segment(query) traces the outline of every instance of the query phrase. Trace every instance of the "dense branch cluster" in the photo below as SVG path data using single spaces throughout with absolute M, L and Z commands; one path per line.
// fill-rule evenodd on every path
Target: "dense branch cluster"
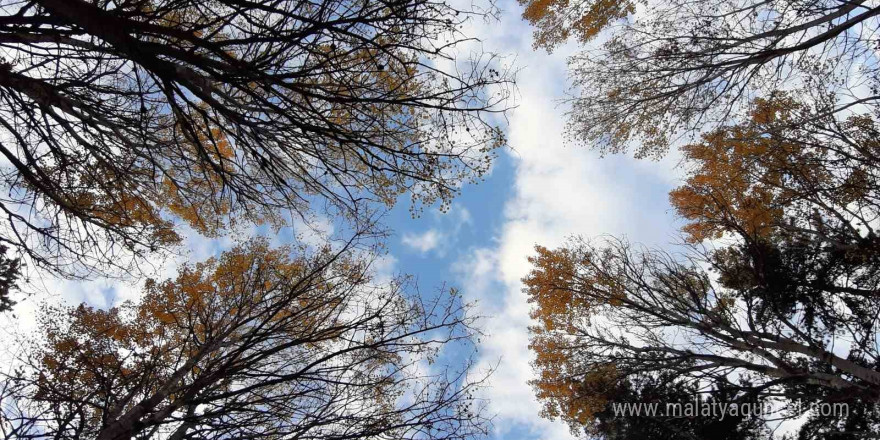
M 390 205 L 407 192 L 416 208 L 422 203 L 447 202 L 463 183 L 481 178 L 503 138 L 491 115 L 504 110 L 511 78 L 492 54 L 478 53 L 468 60 L 458 57 L 459 48 L 470 40 L 458 31 L 464 22 L 485 17 L 487 13 L 461 10 L 434 0 L 203 1 L 187 0 L 56 0 L 36 1 L 10 0 L 0 3 L 0 151 L 3 157 L 3 241 L 39 266 L 65 276 L 84 276 L 107 269 L 131 269 L 149 252 L 174 245 L 180 238 L 178 224 L 184 223 L 207 235 L 223 232 L 234 219 L 279 224 L 290 214 L 305 216 L 316 208 L 360 222 L 375 201 Z
M 830 432 L 878 433 L 880 425 L 874 405 L 880 398 L 880 354 L 877 336 L 880 311 L 880 237 L 876 228 L 880 217 L 880 147 L 877 122 L 865 115 L 838 122 L 834 116 L 804 116 L 805 107 L 783 92 L 755 103 L 750 121 L 716 130 L 683 150 L 692 168 L 685 184 L 671 193 L 672 204 L 688 222 L 684 229 L 692 243 L 714 238 L 721 247 L 689 247 L 685 257 L 656 250 L 644 250 L 617 239 L 599 243 L 577 240 L 558 250 L 538 249 L 534 270 L 525 282 L 535 308 L 532 344 L 540 377 L 533 383 L 549 415 L 563 417 L 576 429 L 608 430 L 609 424 L 611 403 L 645 394 L 658 396 L 698 395 L 702 399 L 731 402 L 777 402 L 777 414 L 765 414 L 765 419 L 795 419 L 807 414 L 808 422 L 799 429 L 800 438 L 817 438 Z M 810 403 L 847 402 L 849 414 L 822 418 L 809 412 Z M 745 418 L 733 438 L 760 438 L 767 435 Z M 679 436 L 703 438 L 693 426 Z M 794 119 L 813 119 L 815 123 L 791 125 Z
M 85 306 L 47 309 L 42 318 L 45 339 L 30 347 L 17 374 L 3 381 L 1 428 L 4 438 L 35 439 L 93 439 L 110 440 L 138 438 L 200 439 L 246 438 L 383 439 L 465 439 L 485 432 L 482 403 L 472 394 L 480 384 L 467 377 L 467 363 L 459 370 L 430 365 L 444 344 L 455 344 L 465 351 L 471 344 L 473 320 L 457 295 L 442 294 L 430 302 L 408 292 L 407 280 L 378 284 L 370 277 L 370 261 L 347 251 L 270 248 L 264 241 L 256 240 L 207 261 L 183 267 L 175 279 L 147 282 L 142 299 L 106 311 Z
M 676 140 L 717 127 L 748 110 L 748 103 L 775 90 L 797 91 L 822 101 L 830 94 L 835 98 L 822 104 L 824 113 L 844 112 L 857 104 L 877 108 L 878 66 L 875 54 L 880 7 L 875 1 L 805 0 L 613 1 L 599 0 L 571 1 L 521 1 L 528 6 L 524 17 L 537 26 L 536 45 L 551 48 L 563 42 L 569 34 L 592 44 L 570 59 L 570 74 L 578 93 L 572 100 L 569 128 L 573 139 L 609 153 L 634 150 L 638 156 L 656 157 L 665 153 Z
M 548 416 L 564 418 L 576 432 L 608 438 L 710 438 L 745 439 L 771 437 L 778 421 L 791 420 L 796 438 L 864 438 L 880 433 L 880 358 L 877 317 L 880 313 L 880 162 L 877 47 L 880 6 L 875 1 L 801 0 L 609 1 L 523 0 L 525 19 L 535 25 L 535 46 L 550 49 L 574 37 L 585 46 L 569 62 L 575 92 L 569 115 L 570 135 L 603 153 L 634 151 L 637 157 L 659 157 L 679 147 L 687 174 L 684 185 L 670 192 L 670 201 L 684 221 L 684 253 L 641 248 L 618 238 L 599 242 L 576 238 L 557 250 L 538 247 L 533 270 L 524 280 L 533 308 L 532 346 L 538 378 L 532 382 Z M 775 412 L 721 419 L 716 416 L 627 418 L 611 410 L 616 402 L 662 403 L 678 401 L 772 404 Z M 847 414 L 822 414 L 812 410 L 817 403 L 846 403 Z

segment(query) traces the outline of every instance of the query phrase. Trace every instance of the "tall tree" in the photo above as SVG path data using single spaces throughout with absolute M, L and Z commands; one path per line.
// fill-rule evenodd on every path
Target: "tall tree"
M 873 50 L 877 43 L 880 6 L 871 1 L 813 0 L 789 0 L 767 1 L 743 0 L 655 1 L 602 0 L 520 0 L 526 6 L 524 17 L 536 26 L 536 46 L 552 48 L 573 36 L 583 42 L 594 43 L 570 60 L 570 75 L 579 94 L 573 99 L 569 127 L 573 138 L 610 153 L 634 149 L 638 156 L 662 155 L 677 138 L 712 129 L 743 113 L 751 100 L 777 89 L 799 90 L 822 102 L 824 112 L 842 112 L 859 103 L 877 110 L 878 66 Z
M 335 252 L 325 249 L 312 253 L 290 248 L 270 249 L 265 242 L 255 241 L 207 261 L 182 267 L 176 279 L 148 282 L 141 300 L 104 311 L 84 305 L 74 308 L 53 307 L 43 315 L 45 342 L 33 344 L 17 374 L 3 380 L 1 428 L 4 438 L 117 440 L 134 438 L 203 439 L 243 438 L 386 439 L 465 439 L 484 432 L 486 425 L 480 400 L 472 394 L 480 384 L 467 377 L 467 365 L 436 365 L 438 350 L 449 343 L 467 347 L 473 332 L 466 307 L 454 293 L 429 302 L 407 293 L 405 279 L 381 284 L 371 278 L 370 262 L 347 251 Z
M 680 412 L 672 411 L 667 412 L 666 404 L 687 402 L 702 405 L 720 404 L 738 396 L 732 392 L 720 392 L 708 397 L 701 396 L 697 386 L 675 381 L 673 377 L 643 375 L 616 382 L 608 388 L 590 390 L 595 395 L 604 396 L 614 401 L 605 404 L 604 408 L 594 414 L 595 422 L 589 426 L 589 433 L 606 440 L 658 440 L 703 439 L 736 440 L 758 438 L 766 438 L 768 433 L 760 417 L 752 414 L 727 414 L 723 417 L 686 416 L 683 406 Z M 628 404 L 630 409 L 642 404 L 640 416 L 620 412 Z M 648 405 L 654 405 L 657 410 L 652 414 L 646 414 Z M 575 430 L 581 430 L 583 425 L 572 425 Z M 588 390 L 580 389 L 581 394 Z M 747 404 L 754 404 L 746 399 Z
M 16 283 L 20 275 L 20 260 L 16 258 L 10 258 L 6 253 L 8 248 L 0 244 L 0 312 L 5 312 L 11 310 L 12 306 L 15 304 L 10 295 L 17 287 Z
M 0 21 L 0 125 L 3 162 L 3 242 L 39 266 L 65 276 L 83 276 L 106 269 L 131 269 L 145 253 L 177 243 L 180 220 L 207 235 L 225 230 L 229 218 L 278 222 L 288 210 L 303 216 L 316 207 L 360 222 L 371 202 L 393 204 L 402 193 L 409 193 L 416 208 L 422 203 L 448 202 L 463 182 L 479 179 L 489 166 L 495 148 L 504 142 L 500 131 L 491 121 L 492 113 L 503 111 L 512 76 L 498 68 L 494 54 L 481 53 L 470 59 L 456 58 L 457 50 L 471 38 L 458 31 L 467 20 L 488 19 L 491 13 L 458 9 L 440 0 L 317 0 L 313 1 L 165 0 L 44 0 L 2 2 Z
M 799 431 L 800 438 L 820 438 L 830 432 L 854 438 L 880 433 L 880 418 L 873 408 L 880 396 L 880 352 L 876 343 L 880 310 L 880 236 L 876 230 L 880 212 L 880 148 L 877 122 L 869 115 L 858 115 L 840 124 L 833 115 L 809 115 L 809 108 L 780 93 L 756 102 L 749 122 L 716 130 L 683 150 L 692 168 L 686 184 L 670 193 L 674 207 L 689 223 L 683 228 L 691 242 L 716 239 L 716 247 L 690 247 L 685 256 L 634 247 L 619 239 L 600 244 L 577 239 L 559 250 L 538 249 L 534 270 L 524 281 L 535 308 L 532 346 L 537 354 L 536 367 L 541 375 L 533 384 L 552 416 L 561 416 L 576 426 L 596 426 L 598 413 L 617 397 L 605 392 L 584 399 L 580 390 L 667 377 L 705 397 L 737 402 L 753 399 L 778 404 L 777 418 L 792 419 L 808 414 L 809 421 Z M 846 403 L 847 411 L 832 415 L 810 412 L 810 404 Z M 790 124 L 791 120 L 812 120 L 811 124 Z

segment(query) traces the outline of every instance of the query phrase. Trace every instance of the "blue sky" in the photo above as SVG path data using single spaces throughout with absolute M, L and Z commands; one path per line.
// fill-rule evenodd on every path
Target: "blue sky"
M 515 0 L 506 0 L 497 4 L 503 12 L 499 24 L 474 23 L 468 31 L 481 37 L 483 49 L 509 55 L 519 68 L 516 107 L 502 124 L 510 141 L 484 183 L 466 186 L 445 215 L 428 208 L 419 219 L 412 219 L 405 201 L 389 213 L 385 221 L 393 233 L 389 241 L 384 270 L 415 275 L 423 293 L 447 283 L 460 288 L 468 301 L 477 301 L 477 312 L 485 317 L 485 337 L 479 351 L 480 368 L 499 365 L 484 396 L 490 400 L 489 411 L 495 414 L 493 439 L 562 439 L 570 437 L 564 424 L 540 419 L 540 408 L 526 382 L 532 377 L 528 348 L 528 306 L 519 281 L 529 270 L 527 259 L 536 243 L 553 248 L 572 235 L 591 237 L 612 234 L 651 246 L 667 246 L 677 240 L 675 223 L 666 195 L 679 179 L 674 155 L 660 162 L 638 161 L 622 156 L 600 158 L 591 150 L 565 142 L 563 135 L 565 106 L 561 102 L 566 90 L 566 57 L 579 48 L 572 46 L 561 47 L 552 54 L 531 50 L 531 28 L 520 19 L 521 8 Z M 47 289 L 71 303 L 84 301 L 104 307 L 138 295 L 138 286 L 106 280 L 78 283 L 46 279 Z M 198 260 L 219 252 L 231 243 L 228 239 L 215 240 L 191 239 L 189 257 Z M 32 314 L 40 302 L 30 300 L 17 308 L 20 315 Z M 162 272 L 173 273 L 172 264 Z
M 532 377 L 527 329 L 529 307 L 519 281 L 529 270 L 527 259 L 536 243 L 553 248 L 573 234 L 593 238 L 609 233 L 651 246 L 667 247 L 678 240 L 676 220 L 667 201 L 667 193 L 680 179 L 675 155 L 660 161 L 638 161 L 621 155 L 602 158 L 588 149 L 565 141 L 563 137 L 566 89 L 566 58 L 579 48 L 572 45 L 562 47 L 550 54 L 532 49 L 530 27 L 520 19 L 521 7 L 513 0 L 498 3 L 503 12 L 500 23 L 489 26 L 475 25 L 471 31 L 480 36 L 485 50 L 514 55 L 519 68 L 517 106 L 504 124 L 510 147 L 504 150 L 486 182 L 465 187 L 448 213 L 427 212 L 420 218 L 412 220 L 405 205 L 398 206 L 387 219 L 394 232 L 389 247 L 397 271 L 416 275 L 423 291 L 447 282 L 461 289 L 468 300 L 477 301 L 477 312 L 488 317 L 484 324 L 487 335 L 480 348 L 480 368 L 499 363 L 486 396 L 490 401 L 489 408 L 495 415 L 493 439 L 562 439 L 571 437 L 564 423 L 544 420 L 539 415 L 540 408 L 526 382 Z

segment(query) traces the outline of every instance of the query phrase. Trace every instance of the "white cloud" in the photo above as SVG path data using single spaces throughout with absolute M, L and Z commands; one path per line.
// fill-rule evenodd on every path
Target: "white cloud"
M 420 234 L 406 233 L 402 236 L 401 242 L 405 245 L 424 254 L 438 247 L 442 234 L 437 230 L 432 228 Z
M 376 279 L 377 284 L 386 284 L 395 278 L 396 272 L 397 259 L 393 256 L 389 254 L 385 254 L 381 255 L 377 255 L 372 259 L 371 268 Z
M 473 219 L 469 210 L 464 206 L 458 203 L 453 203 L 448 211 L 444 213 L 438 209 L 432 210 L 434 221 L 440 223 L 452 223 L 452 229 L 456 234 L 465 225 L 473 224 Z
M 552 55 L 531 49 L 531 31 L 520 19 L 521 8 L 511 1 L 501 6 L 506 9 L 500 25 L 489 30 L 485 45 L 499 51 L 519 53 L 518 62 L 524 66 L 517 78 L 519 93 L 518 107 L 510 116 L 508 139 L 512 149 L 509 153 L 516 167 L 513 191 L 505 205 L 504 224 L 495 237 L 494 246 L 476 249 L 453 266 L 468 301 L 477 301 L 477 313 L 487 317 L 485 329 L 489 336 L 481 344 L 479 370 L 498 365 L 487 392 L 491 411 L 497 415 L 495 426 L 500 438 L 526 434 L 530 438 L 555 439 L 573 438 L 566 425 L 559 421 L 549 421 L 540 417 L 541 406 L 527 382 L 534 377 L 530 363 L 532 356 L 528 348 L 529 304 L 520 280 L 531 270 L 527 258 L 537 243 L 553 248 L 573 233 L 593 237 L 604 234 L 625 235 L 631 240 L 660 246 L 674 240 L 674 226 L 666 196 L 676 180 L 675 157 L 659 162 L 642 162 L 620 156 L 603 159 L 588 149 L 564 145 L 565 107 L 560 104 L 564 92 L 566 59 L 576 48 L 570 46 L 557 49 Z
M 407 247 L 424 255 L 432 251 L 438 256 L 443 257 L 452 245 L 458 241 L 459 234 L 464 226 L 472 224 L 473 220 L 469 210 L 460 204 L 453 204 L 448 212 L 442 212 L 438 209 L 433 210 L 433 227 L 421 233 L 405 232 L 401 238 L 401 243 Z
M 521 9 L 514 0 L 508 0 L 500 6 L 506 10 L 501 22 L 488 26 L 477 20 L 471 26 L 484 36 L 484 47 L 503 53 L 519 53 L 517 64 L 523 67 L 518 76 L 518 108 L 510 114 L 508 136 L 516 169 L 512 191 L 497 197 L 507 197 L 503 227 L 496 233 L 494 246 L 474 249 L 454 267 L 467 299 L 478 301 L 477 313 L 487 317 L 485 328 L 488 334 L 481 345 L 479 371 L 498 366 L 487 392 L 491 412 L 497 415 L 495 426 L 500 433 L 525 430 L 534 438 L 563 439 L 571 437 L 566 425 L 540 418 L 540 406 L 527 382 L 533 377 L 528 346 L 529 305 L 519 280 L 529 272 L 527 259 L 536 243 L 558 246 L 566 235 L 575 234 L 594 236 L 605 233 L 626 234 L 635 241 L 662 242 L 671 229 L 662 227 L 670 222 L 665 208 L 665 194 L 674 179 L 671 162 L 647 163 L 618 157 L 599 159 L 596 154 L 581 148 L 563 147 L 564 109 L 559 104 L 565 79 L 566 59 L 573 47 L 561 47 L 551 55 L 531 50 L 531 30 L 520 18 Z M 401 243 L 419 253 L 441 252 L 454 241 L 461 228 L 473 221 L 470 212 L 458 204 L 448 214 L 436 216 L 434 225 L 426 231 L 403 233 Z M 101 289 L 60 283 L 53 288 L 71 302 L 83 301 L 85 293 Z M 195 246 L 192 258 L 199 261 L 229 244 L 201 243 Z M 395 265 L 394 257 L 387 255 L 377 261 L 374 267 L 381 276 L 390 277 Z M 138 290 L 133 288 L 129 294 L 116 293 L 121 298 L 136 297 Z M 172 274 L 175 265 L 169 264 L 163 272 Z M 332 224 L 328 224 L 324 234 L 332 233 Z M 88 298 L 89 302 L 100 303 L 99 298 Z

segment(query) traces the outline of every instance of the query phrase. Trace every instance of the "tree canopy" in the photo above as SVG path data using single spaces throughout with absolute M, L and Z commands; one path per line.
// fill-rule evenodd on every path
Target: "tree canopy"
M 685 236 L 694 243 L 683 255 L 642 248 L 616 238 L 597 243 L 577 238 L 557 251 L 539 247 L 532 273 L 524 280 L 533 308 L 532 346 L 539 376 L 533 384 L 549 415 L 567 420 L 575 430 L 602 430 L 609 425 L 599 416 L 627 394 L 613 391 L 627 384 L 636 384 L 636 392 L 646 392 L 641 384 L 659 381 L 673 390 L 688 389 L 701 398 L 743 403 L 753 400 L 776 403 L 776 413 L 762 415 L 765 420 L 809 418 L 799 431 L 799 438 L 821 438 L 829 432 L 855 438 L 880 433 L 880 421 L 872 407 L 880 396 L 880 355 L 876 342 L 880 296 L 880 238 L 876 230 L 879 212 L 877 123 L 870 114 L 857 115 L 841 122 L 833 115 L 805 115 L 811 111 L 787 94 L 778 93 L 756 101 L 749 121 L 715 130 L 682 150 L 691 170 L 685 184 L 670 193 L 672 204 L 686 221 Z M 810 412 L 811 404 L 847 403 L 848 413 L 831 415 Z M 738 431 L 746 438 L 764 438 L 765 433 L 750 430 L 750 420 L 742 420 Z M 666 436 L 680 432 L 685 421 L 675 419 L 665 422 Z M 670 398 L 680 398 L 681 392 L 664 391 Z M 694 438 L 703 438 L 691 428 L 685 425 Z M 716 245 L 699 245 L 710 238 Z
M 17 288 L 16 283 L 20 275 L 20 260 L 16 258 L 10 258 L 6 253 L 8 249 L 4 246 L 0 245 L 0 312 L 4 312 L 10 310 L 14 304 L 14 302 L 11 297 L 11 293 Z
M 0 2 L 0 179 L 0 312 L 11 307 L 10 293 L 23 270 L 77 279 L 122 274 L 144 282 L 140 298 L 104 309 L 89 305 L 42 304 L 36 333 L 9 342 L 15 357 L 0 375 L 0 437 L 28 439 L 358 439 L 469 439 L 486 434 L 489 420 L 476 393 L 483 374 L 470 371 L 475 319 L 454 289 L 422 297 L 407 277 L 377 280 L 373 266 L 380 245 L 362 246 L 364 239 L 384 236 L 375 214 L 408 196 L 413 212 L 436 203 L 444 210 L 465 183 L 481 180 L 505 140 L 497 120 L 507 109 L 514 74 L 498 55 L 483 51 L 461 29 L 473 20 L 494 20 L 495 9 L 459 8 L 448 2 L 429 0 L 15 0 Z M 186 236 L 230 236 L 239 225 L 279 228 L 324 215 L 352 237 L 341 248 L 335 244 L 270 247 L 268 239 L 249 236 L 213 259 L 182 264 L 175 279 L 153 280 L 140 268 L 155 255 L 178 249 Z M 455 359 L 441 359 L 440 350 L 451 345 L 458 349 Z
M 561 417 L 577 432 L 608 438 L 715 438 L 716 427 L 732 438 L 767 438 L 767 422 L 806 418 L 793 435 L 806 440 L 832 434 L 848 439 L 877 435 L 880 424 L 874 405 L 880 395 L 877 345 L 880 277 L 878 114 L 877 26 L 880 8 L 873 2 L 808 1 L 523 1 L 525 19 L 535 25 L 535 46 L 550 50 L 574 37 L 584 47 L 568 63 L 575 90 L 569 115 L 569 135 L 607 154 L 634 150 L 636 157 L 661 157 L 672 147 L 680 149 L 687 174 L 684 184 L 670 193 L 670 202 L 684 221 L 684 252 L 649 249 L 615 238 L 596 241 L 577 238 L 556 250 L 538 246 L 531 273 L 523 280 L 533 306 L 532 346 L 538 378 L 531 382 L 549 417 Z M 663 402 L 687 400 L 690 395 L 698 402 L 770 403 L 774 411 L 727 421 L 723 428 L 717 416 L 628 418 L 611 410 L 621 401 Z M 846 403 L 847 413 L 821 414 L 810 405 Z
M 47 308 L 41 319 L 43 336 L 28 346 L 15 373 L 3 378 L 0 398 L 3 438 L 38 439 L 92 439 L 111 440 L 137 438 L 202 439 L 244 438 L 387 439 L 463 439 L 484 433 L 487 423 L 480 400 L 472 394 L 481 383 L 468 373 L 467 355 L 459 364 L 435 364 L 440 347 L 455 343 L 464 351 L 471 345 L 473 318 L 454 291 L 445 293 L 430 301 L 413 294 L 405 278 L 386 283 L 371 279 L 370 260 L 346 249 L 309 251 L 298 248 L 270 248 L 265 241 L 254 240 L 217 258 L 182 267 L 175 279 L 147 282 L 142 299 L 103 311 L 89 306 Z
M 536 26 L 535 45 L 550 49 L 573 37 L 588 45 L 570 60 L 569 66 L 575 94 L 570 103 L 569 126 L 571 137 L 607 153 L 634 151 L 639 157 L 658 157 L 680 138 L 691 139 L 748 112 L 749 102 L 782 88 L 812 97 L 812 104 L 825 113 L 846 112 L 858 105 L 877 109 L 878 67 L 875 52 L 880 6 L 866 1 L 808 0 L 755 1 L 747 0 L 653 1 L 586 0 L 582 1 L 522 0 L 525 18 Z
M 70 278 L 135 268 L 147 253 L 178 244 L 182 223 L 206 235 L 223 233 L 232 221 L 282 223 L 289 212 L 304 217 L 315 209 L 358 222 L 367 217 L 372 203 L 391 205 L 406 192 L 417 210 L 421 203 L 448 202 L 464 182 L 478 180 L 489 167 L 495 149 L 505 142 L 491 115 L 503 111 L 512 77 L 491 53 L 478 53 L 465 60 L 457 51 L 472 38 L 459 32 L 466 20 L 490 18 L 491 13 L 457 9 L 444 2 L 429 0 L 319 0 L 315 1 L 161 0 L 42 0 L 3 2 L 0 20 L 0 125 L 3 162 L 3 242 L 38 267 Z

